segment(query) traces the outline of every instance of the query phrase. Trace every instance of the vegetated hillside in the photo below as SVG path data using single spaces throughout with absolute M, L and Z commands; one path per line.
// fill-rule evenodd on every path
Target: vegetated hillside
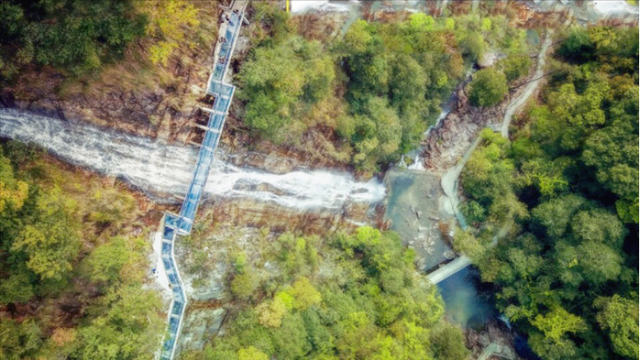
M 0 149 L 0 359 L 151 359 L 161 340 L 165 324 L 160 299 L 155 291 L 141 289 L 149 274 L 147 255 L 150 250 L 145 238 L 148 233 L 142 222 L 139 200 L 121 186 L 110 185 L 96 177 L 61 169 L 59 162 L 48 163 L 39 151 L 17 142 L 7 142 Z
M 254 23 L 251 29 L 252 50 L 240 68 L 238 81 L 241 89 L 238 96 L 245 104 L 241 118 L 261 138 L 296 147 L 305 153 L 323 152 L 338 161 L 352 164 L 364 171 L 376 171 L 380 165 L 395 161 L 404 153 L 417 147 L 422 134 L 440 112 L 441 107 L 463 76 L 465 67 L 494 51 L 508 56 L 499 63 L 502 84 L 489 100 L 477 99 L 481 105 L 490 105 L 502 99 L 508 87 L 506 83 L 527 74 L 531 63 L 525 31 L 510 26 L 506 15 L 482 16 L 475 14 L 434 19 L 423 13 L 412 14 L 405 20 L 396 20 L 383 23 L 358 20 L 340 38 L 320 41 L 313 34 L 297 29 L 303 26 L 289 18 L 288 14 L 265 3 L 254 3 Z M 324 143 L 307 134 L 319 131 L 324 138 Z M 492 89 L 493 84 L 485 84 L 484 89 Z
M 264 240 L 260 253 L 250 257 L 241 251 L 228 258 L 230 273 L 228 285 L 234 297 L 222 334 L 214 338 L 203 351 L 182 354 L 182 358 L 192 360 L 227 359 L 231 360 L 262 359 L 445 359 L 456 360 L 463 359 L 468 355 L 461 330 L 443 321 L 444 305 L 434 285 L 430 284 L 414 267 L 413 250 L 405 249 L 396 233 L 384 233 L 369 227 L 361 227 L 353 234 L 339 234 L 323 238 L 316 236 L 300 237 L 290 233 L 283 234 L 275 241 Z
M 551 78 L 539 104 L 535 104 L 517 121 L 518 128 L 511 142 L 488 130 L 482 132 L 483 140 L 463 170 L 462 183 L 467 200 L 463 210 L 469 223 L 475 225 L 469 233 L 458 231 L 455 246 L 470 256 L 481 271 L 483 281 L 495 284 L 498 307 L 528 336 L 533 350 L 545 359 L 638 359 L 638 28 L 618 29 L 603 27 L 572 29 L 559 47 L 556 60 L 551 67 Z M 506 226 L 511 231 L 494 247 L 488 246 L 497 230 Z
M 195 90 L 194 86 L 202 87 L 210 73 L 212 47 L 217 38 L 217 6 L 214 2 L 166 1 L 57 0 L 40 2 L 6 1 L 0 5 L 0 72 L 0 106 L 21 108 L 63 118 L 91 122 L 149 136 L 179 137 L 184 141 L 190 128 L 184 126 L 197 110 L 204 93 Z
M 515 13 L 503 9 L 506 15 L 466 15 L 435 19 L 423 14 L 415 14 L 403 21 L 355 22 L 345 37 L 317 33 L 341 27 L 329 14 L 322 18 L 290 17 L 273 3 L 255 2 L 249 5 L 247 15 L 252 22 L 242 33 L 248 35 L 236 48 L 242 54 L 247 39 L 251 50 L 247 60 L 233 67 L 240 72 L 237 82 L 242 88 L 237 97 L 245 106 L 232 108 L 223 142 L 234 151 L 256 150 L 300 159 L 307 166 L 342 166 L 349 164 L 369 173 L 397 160 L 402 153 L 415 148 L 423 131 L 437 117 L 442 104 L 462 77 L 464 68 L 488 53 L 499 52 L 508 55 L 500 64 L 508 80 L 525 74 L 530 62 L 524 32 L 513 27 Z M 166 1 L 138 1 L 130 2 L 62 0 L 30 4 L 11 1 L 0 6 L 0 15 L 7 20 L 0 28 L 0 106 L 15 107 L 77 121 L 86 121 L 143 135 L 186 141 L 194 139 L 193 122 L 204 115 L 198 108 L 206 103 L 204 94 L 200 91 L 209 75 L 212 62 L 211 49 L 217 38 L 218 8 L 211 2 Z

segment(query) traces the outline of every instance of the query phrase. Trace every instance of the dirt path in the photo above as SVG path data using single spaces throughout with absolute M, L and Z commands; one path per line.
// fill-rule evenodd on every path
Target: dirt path
M 460 227 L 464 230 L 466 226 L 464 218 L 457 208 L 460 202 L 458 195 L 458 180 L 464 167 L 478 145 L 481 139 L 478 134 L 473 142 L 464 152 L 461 158 L 455 165 L 448 168 L 441 177 L 440 182 L 444 194 L 440 200 L 440 212 L 457 218 Z M 514 114 L 534 93 L 540 84 L 543 74 L 544 66 L 548 50 L 551 45 L 553 30 L 549 30 L 541 47 L 538 57 L 538 64 L 532 80 L 527 86 L 524 91 L 509 104 L 506 109 L 501 127 L 497 127 L 487 124 L 487 127 L 491 128 L 495 131 L 501 130 L 502 136 L 508 138 L 508 133 L 509 125 Z M 470 259 L 463 255 L 427 276 L 434 284 L 442 281 L 471 264 Z M 495 246 L 499 237 L 504 236 L 507 229 L 502 229 L 494 239 L 491 246 Z
M 549 29 L 547 32 L 538 57 L 538 63 L 537 68 L 533 76 L 533 80 L 528 84 L 524 92 L 511 103 L 506 109 L 501 129 L 501 133 L 503 137 L 508 138 L 509 136 L 509 128 L 513 115 L 519 108 L 525 104 L 538 87 L 543 77 L 544 67 L 547 53 L 552 41 L 553 30 Z
M 501 129 L 502 135 L 508 138 L 508 133 L 509 125 L 514 114 L 533 94 L 541 82 L 547 53 L 552 41 L 553 30 L 549 30 L 541 47 L 538 57 L 538 64 L 532 80 L 527 86 L 525 90 L 507 106 L 504 117 Z M 450 198 L 451 203 L 453 207 L 453 213 L 457 215 L 457 206 L 459 202 L 457 194 L 458 179 L 466 163 L 479 143 L 480 139 L 479 134 L 469 147 L 465 151 L 462 157 L 457 164 L 447 169 L 441 177 L 441 183 L 442 189 L 446 196 Z

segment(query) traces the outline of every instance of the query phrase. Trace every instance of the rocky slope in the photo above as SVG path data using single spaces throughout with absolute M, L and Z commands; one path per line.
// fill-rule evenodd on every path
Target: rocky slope
M 487 108 L 475 107 L 469 104 L 465 88 L 461 86 L 456 92 L 456 99 L 452 110 L 429 135 L 422 143 L 422 154 L 425 168 L 430 172 L 441 176 L 446 170 L 456 164 L 475 139 L 480 131 L 485 127 L 501 123 L 508 105 L 512 99 L 517 98 L 522 88 L 517 89 L 510 94 L 506 100 L 495 106 Z
M 108 66 L 97 79 L 70 79 L 48 67 L 40 70 L 32 69 L 23 72 L 10 86 L 3 88 L 0 94 L 0 106 L 20 109 L 77 122 L 87 122 L 145 136 L 185 139 L 188 134 L 187 124 L 197 115 L 199 102 L 203 99 L 204 94 L 196 90 L 206 82 L 211 61 L 208 56 L 199 56 L 196 52 L 174 57 L 167 67 L 154 69 L 150 64 L 139 63 L 134 59 L 127 59 L 121 64 Z

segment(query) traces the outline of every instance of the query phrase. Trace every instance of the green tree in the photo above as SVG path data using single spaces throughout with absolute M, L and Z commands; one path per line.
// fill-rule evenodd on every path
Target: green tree
M 424 13 L 414 13 L 409 16 L 409 25 L 414 31 L 421 32 L 427 32 L 433 30 L 435 25 L 435 20 L 430 16 Z
M 89 206 L 88 220 L 93 221 L 102 226 L 108 225 L 121 226 L 133 216 L 137 206 L 135 197 L 128 193 L 118 188 L 99 188 L 93 192 Z
M 567 333 L 574 333 L 585 329 L 586 325 L 584 321 L 579 317 L 568 312 L 564 309 L 560 307 L 556 307 L 545 315 L 538 314 L 531 322 L 533 325 L 544 333 L 546 338 L 558 341 Z
M 609 280 L 613 280 L 617 278 L 621 271 L 622 267 L 623 259 L 618 252 L 606 245 L 598 242 L 589 241 L 583 243 L 577 247 L 578 256 L 585 279 L 595 284 L 599 284 Z
M 335 347 L 335 338 L 330 329 L 325 326 L 320 316 L 321 313 L 316 309 L 310 308 L 302 314 L 305 323 L 305 327 L 308 335 L 308 339 L 312 346 L 313 352 L 320 354 L 332 354 Z
M 212 347 L 201 354 L 206 357 L 233 358 L 240 349 L 253 346 L 269 356 L 290 359 L 317 359 L 334 360 L 340 358 L 395 359 L 431 359 L 433 351 L 430 334 L 432 330 L 445 326 L 442 321 L 444 306 L 435 286 L 414 271 L 412 253 L 405 250 L 398 236 L 390 232 L 383 233 L 371 227 L 361 227 L 352 234 L 338 234 L 333 241 L 297 237 L 292 234 L 282 234 L 271 250 L 260 255 L 275 260 L 279 268 L 289 262 L 289 258 L 282 255 L 283 251 L 303 250 L 313 243 L 323 255 L 327 267 L 311 268 L 309 276 L 300 277 L 291 284 L 286 284 L 291 277 L 284 273 L 276 275 L 286 283 L 271 296 L 268 292 L 265 299 L 254 310 L 248 303 L 241 303 L 241 311 L 230 319 L 224 336 L 217 337 Z M 463 347 L 461 332 L 451 328 L 446 333 L 452 336 L 439 350 L 441 354 L 461 354 L 460 349 L 455 349 L 456 344 Z
M 508 91 L 507 80 L 504 74 L 492 68 L 488 68 L 479 71 L 474 75 L 473 79 L 469 85 L 469 100 L 473 105 L 483 107 L 489 107 L 498 104 L 504 98 Z
M 299 102 L 313 104 L 325 98 L 330 94 L 330 87 L 335 77 L 333 65 L 330 57 L 323 53 L 322 45 L 317 42 L 307 41 L 298 36 L 285 32 L 287 35 L 278 41 L 272 42 L 265 42 L 252 50 L 252 54 L 244 64 L 239 75 L 239 79 L 242 90 L 240 98 L 246 101 L 245 114 L 244 118 L 249 126 L 272 140 L 294 142 L 300 140 L 290 131 L 282 131 L 283 127 L 290 127 L 298 120 L 295 118 L 302 115 L 297 107 Z
M 392 62 L 392 68 L 389 83 L 390 94 L 389 95 L 391 106 L 397 109 L 401 119 L 402 133 L 401 149 L 403 153 L 415 147 L 420 139 L 423 131 L 423 126 L 421 126 L 420 119 L 429 113 L 425 107 L 426 103 L 424 100 L 428 78 L 426 73 L 422 66 L 413 58 L 407 55 L 400 54 Z
M 385 99 L 381 98 L 372 98 L 367 101 L 363 108 L 364 114 L 355 116 L 355 133 L 352 138 L 356 152 L 353 158 L 355 164 L 367 170 L 373 170 L 376 160 L 381 159 L 391 159 L 397 152 L 400 149 L 402 133 L 400 121 L 397 115 L 388 105 Z
M 25 270 L 17 271 L 17 272 L 4 279 L 0 284 L 0 303 L 4 304 L 13 303 L 24 303 L 31 299 L 35 294 L 34 288 L 32 284 L 34 278 Z
M 70 214 L 73 210 L 73 205 L 64 199 L 59 188 L 41 193 L 37 201 L 38 216 L 35 224 L 24 226 L 10 248 L 13 253 L 22 254 L 27 257 L 26 266 L 43 280 L 51 279 L 60 280 L 72 270 L 72 262 L 76 257 L 80 248 L 80 241 L 77 226 Z
M 485 247 L 479 242 L 477 238 L 468 231 L 457 228 L 454 234 L 453 244 L 455 250 L 461 252 L 466 255 L 474 261 L 480 261 L 484 255 Z
M 141 289 L 148 270 L 146 241 L 138 239 L 126 239 L 118 236 L 93 250 L 89 244 L 96 232 L 91 214 L 95 209 L 109 207 L 104 203 L 88 205 L 84 202 L 94 200 L 91 195 L 101 192 L 114 199 L 126 198 L 131 195 L 121 194 L 103 184 L 99 185 L 94 178 L 76 178 L 73 172 L 56 168 L 39 157 L 33 149 L 9 143 L 2 146 L 11 159 L 0 154 L 0 187 L 6 194 L 20 189 L 20 183 L 25 184 L 28 191 L 18 205 L 15 194 L 2 200 L 9 200 L 0 213 L 0 304 L 23 303 L 29 301 L 35 296 L 48 309 L 35 314 L 25 313 L 18 305 L 16 317 L 21 321 L 0 320 L 0 359 L 91 359 L 97 356 L 113 359 L 140 359 L 155 351 L 166 322 L 159 317 L 161 304 L 153 293 Z M 58 316 L 74 318 L 83 317 L 81 322 L 62 322 L 69 327 L 61 328 Z M 85 261 L 78 267 L 78 256 L 81 245 L 86 251 Z M 87 280 L 101 281 L 99 294 L 88 290 L 97 288 Z M 110 221 L 102 224 L 109 233 L 117 222 Z M 74 294 L 75 301 L 69 303 L 67 294 Z M 80 272 L 89 275 L 79 280 Z
M 279 297 L 275 297 L 272 301 L 268 303 L 264 302 L 257 306 L 256 310 L 259 315 L 259 321 L 263 326 L 268 327 L 275 328 L 279 327 L 282 323 L 282 318 L 287 314 L 287 308 L 284 301 Z
M 461 330 L 447 323 L 443 323 L 442 326 L 437 327 L 430 335 L 430 342 L 432 345 L 434 358 L 440 360 L 454 360 L 465 359 L 469 356 L 470 352 L 464 345 L 464 336 Z
M 155 64 L 160 63 L 166 66 L 169 58 L 180 43 L 185 41 L 187 34 L 200 24 L 197 18 L 198 9 L 186 1 L 177 1 L 157 2 L 153 1 L 141 3 L 142 11 L 148 17 L 148 21 L 145 31 L 147 35 L 151 35 L 159 39 L 157 43 L 151 46 L 149 50 L 150 54 L 149 58 Z
M 52 2 L 41 2 L 27 6 L 16 3 L 0 5 L 0 16 L 8 21 L 0 29 L 0 56 L 3 60 L 0 74 L 5 78 L 9 78 L 16 74 L 25 64 L 51 65 L 74 74 L 81 74 L 98 69 L 105 62 L 122 57 L 127 46 L 145 34 L 146 16 L 136 10 L 131 1 L 119 2 L 108 0 L 92 2 L 90 6 L 85 2 L 69 0 Z
M 364 311 L 360 311 L 348 314 L 346 318 L 342 320 L 339 324 L 342 336 L 337 340 L 336 345 L 337 350 L 344 356 L 348 358 L 366 358 L 372 355 L 374 351 L 372 348 L 375 340 L 378 335 L 378 331 L 373 323 Z
M 595 300 L 594 305 L 599 311 L 597 315 L 597 320 L 600 326 L 607 331 L 613 348 L 616 353 L 625 357 L 633 358 L 638 356 L 638 338 L 639 334 L 638 325 L 638 302 L 635 300 L 627 299 L 616 294 L 609 298 L 602 297 Z
M 114 237 L 111 241 L 96 248 L 90 255 L 87 261 L 91 267 L 91 279 L 94 281 L 107 281 L 112 282 L 118 280 L 120 276 L 120 271 L 125 264 L 129 261 L 129 250 L 126 248 L 125 239 L 121 237 Z
M 322 299 L 321 294 L 312 286 L 307 277 L 302 277 L 294 282 L 290 292 L 292 296 L 295 300 L 294 301 L 296 308 L 302 311 L 315 304 L 320 303 Z
M 595 131 L 586 139 L 582 157 L 585 164 L 595 168 L 595 176 L 601 186 L 613 192 L 618 198 L 616 205 L 618 213 L 625 222 L 638 222 L 638 177 L 636 169 L 638 168 L 638 150 L 637 141 L 638 119 L 638 99 L 634 94 L 638 93 L 637 85 L 624 92 L 619 102 L 610 109 L 610 116 L 613 120 L 610 125 Z
M 563 237 L 568 232 L 568 227 L 573 216 L 579 209 L 587 204 L 587 200 L 579 195 L 573 194 L 572 194 L 542 203 L 531 211 L 533 225 L 544 235 L 548 236 L 550 239 Z
M 391 331 L 394 336 L 385 338 L 382 342 L 382 349 L 378 351 L 380 359 L 392 358 L 401 359 L 431 359 L 430 350 L 431 346 L 429 330 L 411 322 L 405 321 L 396 323 L 392 326 Z M 459 340 L 461 337 L 454 337 L 453 341 Z M 462 334 L 459 331 L 454 336 Z
M 476 32 L 471 32 L 461 40 L 460 43 L 463 48 L 464 53 L 469 55 L 472 59 L 477 61 L 479 59 L 484 55 L 486 46 L 483 39 L 481 34 Z
M 29 186 L 26 182 L 15 179 L 12 166 L 11 167 L 10 159 L 3 156 L 2 152 L 0 152 L 0 216 L 8 206 L 13 210 L 19 210 L 23 205 L 28 195 Z
M 23 359 L 32 356 L 40 346 L 42 342 L 41 337 L 41 331 L 37 324 L 32 320 L 28 320 L 18 324 L 12 320 L 0 320 L 0 353 L 3 359 L 14 360 Z
M 235 275 L 231 283 L 231 290 L 232 294 L 241 299 L 247 299 L 251 297 L 254 293 L 258 287 L 259 283 L 256 275 L 254 269 L 248 269 L 243 273 Z
M 156 295 L 148 291 L 140 291 L 139 286 L 128 286 L 118 290 L 117 296 L 111 304 L 106 314 L 93 320 L 90 325 L 80 329 L 79 336 L 82 342 L 76 358 L 84 360 L 94 359 L 98 357 L 109 360 L 132 359 L 138 359 L 154 352 L 160 339 L 161 329 L 165 326 L 165 322 L 156 310 L 160 308 L 160 301 Z
M 566 191 L 569 183 L 564 175 L 564 171 L 568 168 L 564 157 L 554 161 L 542 157 L 525 162 L 520 165 L 521 175 L 520 179 L 525 186 L 535 186 L 542 196 L 549 198 L 553 197 Z
M 280 131 L 282 127 L 290 123 L 290 106 L 303 94 L 304 76 L 300 68 L 300 63 L 297 59 L 293 44 L 280 44 L 277 48 L 263 47 L 255 49 L 252 58 L 243 67 L 240 74 L 240 80 L 245 98 L 250 99 L 247 105 L 245 117 L 248 125 L 260 131 L 266 132 L 271 131 L 268 135 L 272 135 Z
M 523 219 L 528 216 L 527 208 L 518 199 L 514 192 L 516 172 L 513 160 L 508 157 L 508 141 L 489 129 L 484 129 L 480 135 L 482 140 L 481 144 L 468 161 L 461 175 L 465 191 L 470 198 L 486 209 L 486 216 L 490 222 L 503 225 L 511 218 Z
M 578 349 L 574 342 L 566 338 L 562 338 L 557 341 L 546 337 L 541 332 L 532 332 L 528 341 L 534 352 L 545 359 L 555 360 L 570 359 L 575 359 L 578 353 Z
M 287 315 L 283 318 L 281 326 L 273 330 L 273 338 L 276 349 L 276 353 L 279 358 L 288 359 L 303 359 L 307 353 L 311 350 L 311 345 L 308 341 L 308 335 L 301 314 L 297 313 Z
M 514 54 L 509 56 L 506 58 L 499 61 L 497 65 L 502 71 L 505 75 L 507 81 L 511 82 L 520 78 L 528 74 L 529 70 L 531 67 L 531 59 L 527 54 L 517 55 Z
M 571 30 L 566 40 L 562 43 L 558 52 L 565 58 L 571 61 L 578 62 L 584 62 L 593 59 L 595 52 L 595 45 L 589 37 L 588 31 L 581 27 L 573 27 Z
M 572 30 L 570 37 L 560 48 L 560 56 L 573 64 L 557 63 L 551 65 L 557 70 L 539 99 L 542 104 L 534 107 L 521 119 L 521 128 L 512 144 L 492 139 L 493 134 L 486 134 L 463 170 L 462 181 L 466 197 L 473 202 L 467 206 L 470 217 L 486 211 L 486 220 L 454 239 L 455 247 L 475 254 L 474 261 L 481 271 L 483 281 L 491 282 L 499 289 L 496 298 L 498 306 L 520 330 L 526 332 L 532 349 L 543 359 L 607 359 L 637 356 L 637 277 L 636 233 L 638 195 L 638 110 L 637 65 L 637 30 L 594 27 L 587 30 Z M 495 223 L 509 225 L 503 237 L 494 243 Z
M 615 249 L 621 248 L 624 239 L 627 234 L 627 231 L 617 216 L 602 208 L 593 209 L 580 211 L 572 217 L 570 226 L 573 236 L 577 241 L 582 242 L 592 241 L 605 244 Z

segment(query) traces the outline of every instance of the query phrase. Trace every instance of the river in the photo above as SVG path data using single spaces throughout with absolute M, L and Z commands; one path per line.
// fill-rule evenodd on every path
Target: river
M 131 135 L 82 123 L 74 123 L 11 109 L 0 109 L 0 137 L 35 143 L 68 163 L 90 169 L 104 175 L 120 178 L 159 201 L 175 202 L 173 195 L 184 195 L 190 182 L 197 155 L 198 148 L 190 145 L 176 144 Z M 250 168 L 240 168 L 218 159 L 214 163 L 206 187 L 206 195 L 210 197 L 233 198 L 249 198 L 301 210 L 340 209 L 350 202 L 377 204 L 384 200 L 387 194 L 384 184 L 375 178 L 367 182 L 358 182 L 350 173 L 325 171 L 295 171 L 285 174 L 273 174 Z M 489 298 L 477 290 L 477 274 L 474 269 L 468 267 L 438 284 L 446 306 L 447 317 L 462 327 L 474 327 L 479 326 L 498 315 Z M 358 14 L 353 3 L 335 3 L 329 4 L 325 1 L 308 2 L 292 1 L 292 9 L 296 11 L 310 11 L 320 6 L 335 7 L 327 10 L 346 10 Z M 415 161 L 411 171 L 421 170 L 422 161 Z M 605 12 L 601 3 L 596 11 Z
M 478 290 L 479 278 L 478 272 L 473 268 L 467 267 L 439 283 L 438 287 L 445 303 L 447 315 L 451 321 L 465 328 L 471 328 L 480 327 L 499 314 L 493 305 L 490 298 L 487 293 L 483 293 Z
M 181 195 L 186 192 L 197 156 L 197 148 L 193 146 L 167 143 L 97 127 L 85 123 L 75 124 L 70 122 L 11 109 L 0 109 L 0 137 L 36 144 L 68 163 L 95 171 L 101 174 L 120 178 L 160 201 L 172 201 L 171 195 Z M 338 209 L 350 201 L 375 204 L 381 202 L 386 196 L 386 186 L 375 178 L 367 182 L 357 182 L 351 174 L 325 171 L 297 171 L 280 175 L 268 173 L 254 169 L 243 169 L 216 159 L 206 187 L 208 196 L 225 198 L 246 197 L 260 201 L 271 201 L 280 205 L 302 210 Z M 465 270 L 438 284 L 447 305 L 447 312 L 451 319 L 462 326 L 485 319 L 491 312 L 489 303 L 478 301 L 471 270 Z

